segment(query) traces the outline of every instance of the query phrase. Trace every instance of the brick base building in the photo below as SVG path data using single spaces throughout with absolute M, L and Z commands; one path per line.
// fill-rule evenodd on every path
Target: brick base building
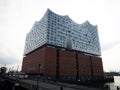
M 28 54 L 23 58 L 22 71 L 27 74 L 39 74 L 43 75 L 47 78 L 49 77 L 54 79 L 63 80 L 85 80 L 98 79 L 103 78 L 103 72 L 102 59 L 99 57 L 78 51 L 72 50 L 68 50 L 64 48 L 61 48 L 49 45 L 44 45 L 39 48 Z

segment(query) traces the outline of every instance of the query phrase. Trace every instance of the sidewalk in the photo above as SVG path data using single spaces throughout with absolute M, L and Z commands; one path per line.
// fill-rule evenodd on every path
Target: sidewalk
M 106 89 L 102 89 L 90 87 L 84 86 L 73 84 L 64 83 L 58 82 L 54 82 L 50 81 L 52 82 L 48 81 L 44 81 L 46 82 L 39 81 L 39 87 L 42 87 L 46 89 L 47 90 L 47 89 L 50 90 L 63 90 L 61 89 L 60 88 L 62 85 L 63 89 L 64 90 L 104 90 Z M 31 80 L 26 80 L 28 79 L 24 80 L 24 78 L 22 81 L 33 85 L 37 85 L 37 81 Z

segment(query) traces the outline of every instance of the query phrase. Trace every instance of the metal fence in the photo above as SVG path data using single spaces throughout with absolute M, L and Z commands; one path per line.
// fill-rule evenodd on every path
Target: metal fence
M 106 90 L 120 90 L 120 86 L 111 85 L 107 85 Z

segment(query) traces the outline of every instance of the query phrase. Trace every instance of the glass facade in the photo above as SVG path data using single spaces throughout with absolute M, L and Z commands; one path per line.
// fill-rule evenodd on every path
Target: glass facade
M 101 49 L 100 47 L 98 33 L 97 26 L 94 26 L 92 25 L 87 21 L 82 24 L 78 24 L 76 23 L 67 16 L 61 16 L 56 14 L 50 10 L 48 9 L 44 16 L 43 17 L 39 22 L 35 22 L 35 23 L 32 28 L 30 32 L 27 34 L 26 38 L 25 49 L 24 54 L 27 54 L 39 47 L 47 43 L 48 44 L 49 44 L 65 48 L 67 48 L 67 46 L 70 46 L 71 48 L 71 49 L 88 53 L 97 55 L 101 55 Z M 70 45 L 68 45 L 69 42 Z

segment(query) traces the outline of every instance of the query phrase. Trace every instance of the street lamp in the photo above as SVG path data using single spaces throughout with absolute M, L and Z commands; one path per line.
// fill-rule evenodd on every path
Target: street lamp
M 37 90 L 39 90 L 38 85 L 39 87 L 39 77 L 37 77 Z M 41 64 L 38 64 L 38 73 L 40 73 L 40 70 Z

